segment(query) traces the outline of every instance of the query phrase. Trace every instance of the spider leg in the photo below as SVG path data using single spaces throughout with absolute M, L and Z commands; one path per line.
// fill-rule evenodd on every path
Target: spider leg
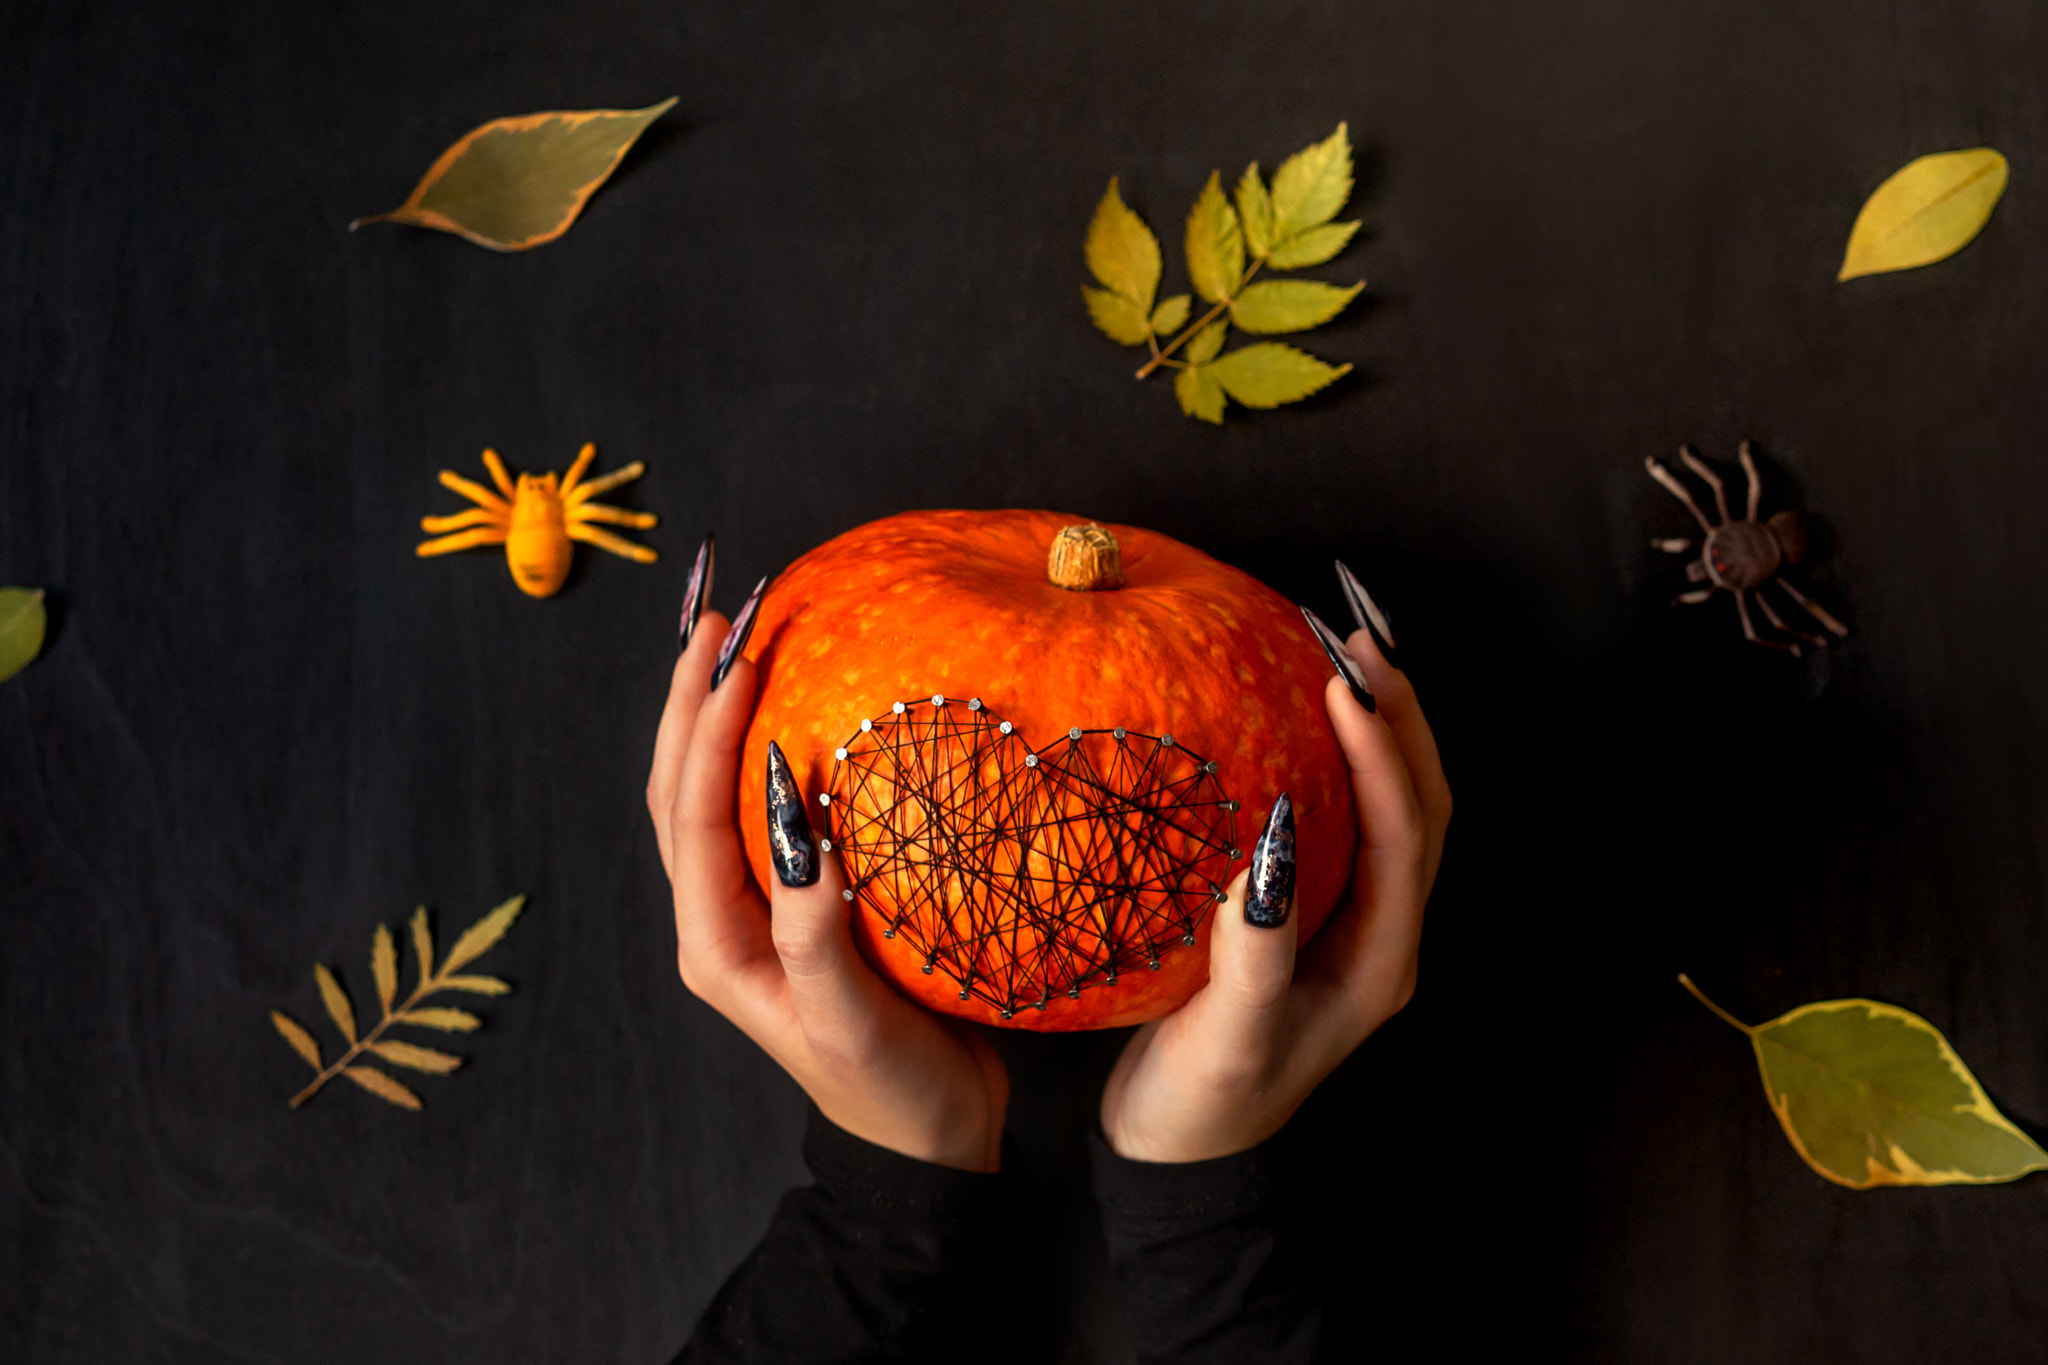
M 1712 487 L 1721 520 L 1726 523 L 1730 518 L 1724 483 L 1716 472 L 1697 457 L 1689 446 L 1680 446 L 1680 459 Z
M 1661 538 L 1650 540 L 1651 548 L 1667 553 L 1674 554 L 1685 553 L 1689 551 L 1691 543 L 1689 539 L 1677 538 Z
M 507 539 L 507 530 L 502 527 L 486 527 L 464 531 L 425 542 L 416 547 L 416 554 L 420 557 L 430 557 L 459 551 L 480 546 L 502 544 Z
M 506 519 L 504 515 L 487 508 L 475 507 L 447 516 L 426 516 L 421 521 L 422 529 L 430 533 L 441 534 L 475 526 L 506 526 Z
M 602 522 L 644 529 L 657 525 L 656 514 L 628 510 L 598 503 L 581 503 L 569 509 L 565 515 L 570 524 L 586 521 Z
M 1790 627 L 1779 615 L 1759 589 L 1756 594 L 1756 603 L 1772 626 L 1781 632 L 1795 637 L 1817 648 L 1825 648 L 1827 644 L 1826 637 Z
M 1691 604 L 1698 604 L 1706 602 L 1711 599 L 1717 589 L 1707 588 L 1687 592 L 1673 599 L 1672 605 Z
M 1802 653 L 1799 644 L 1767 639 L 1756 631 L 1748 610 L 1746 590 L 1736 590 L 1734 594 L 1744 634 L 1749 641 L 1771 647 L 1788 650 L 1796 657 L 1800 657 Z
M 585 443 L 574 462 L 564 477 L 559 490 L 561 496 L 566 499 L 577 484 L 582 475 L 587 471 L 596 454 L 595 443 Z
M 579 503 L 641 476 L 645 471 L 644 463 L 637 461 L 610 473 L 577 486 L 572 492 L 565 492 L 563 496 L 565 504 Z
M 1769 581 L 1775 583 L 1789 595 L 1809 614 L 1837 637 L 1846 638 L 1849 634 L 1848 628 L 1816 602 L 1809 598 L 1783 577 L 1777 577 Z
M 442 485 L 469 498 L 483 507 L 509 515 L 509 503 L 473 481 L 464 478 L 451 471 L 443 470 L 438 477 Z
M 1687 506 L 1704 530 L 1711 532 L 1715 527 L 1706 517 L 1694 500 L 1689 490 L 1673 475 L 1653 458 L 1646 456 L 1645 465 L 1650 475 Z
M 1756 521 L 1760 504 L 1761 488 L 1760 477 L 1752 456 L 1752 443 L 1744 439 L 1739 448 L 1739 460 L 1747 476 L 1747 511 L 1746 520 Z
M 515 484 L 498 454 L 493 448 L 486 448 L 482 455 L 483 461 L 489 470 L 495 483 L 507 499 L 516 498 Z
M 658 554 L 651 548 L 635 544 L 610 533 L 579 522 L 570 524 L 566 529 L 570 539 L 584 542 L 640 563 L 654 562 Z

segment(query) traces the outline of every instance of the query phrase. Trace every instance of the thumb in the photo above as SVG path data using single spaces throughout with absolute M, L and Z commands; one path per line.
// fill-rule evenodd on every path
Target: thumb
M 1252 854 L 1250 868 L 1233 882 L 1224 903 L 1219 907 L 1212 926 L 1210 975 L 1205 1012 L 1213 1015 L 1226 1043 L 1260 1048 L 1270 1040 L 1282 1019 L 1293 976 L 1298 930 L 1294 914 L 1294 821 L 1289 795 L 1280 794 Z
M 770 856 L 777 879 L 770 889 L 772 943 L 786 975 L 798 1021 L 815 1046 L 846 1045 L 858 1037 L 874 1012 L 868 986 L 870 973 L 853 943 L 844 878 L 836 861 L 818 847 L 801 792 L 778 744 L 771 742 L 768 749 L 767 804 Z

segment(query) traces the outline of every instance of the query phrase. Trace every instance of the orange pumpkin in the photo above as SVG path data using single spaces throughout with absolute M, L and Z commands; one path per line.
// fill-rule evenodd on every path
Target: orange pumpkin
M 765 593 L 747 652 L 761 671 L 759 697 L 742 759 L 738 820 L 757 880 L 772 885 L 763 805 L 767 743 L 779 741 L 805 794 L 817 833 L 832 839 L 855 887 L 854 936 L 867 958 L 904 993 L 938 1011 L 988 1023 L 1050 1031 L 1110 1027 L 1155 1019 L 1182 1004 L 1206 981 L 1212 894 L 1238 874 L 1278 793 L 1291 792 L 1297 824 L 1297 913 L 1305 942 L 1346 887 L 1357 839 L 1347 770 L 1323 706 L 1329 665 L 1295 606 L 1248 575 L 1158 533 L 1117 525 L 1105 536 L 1061 534 L 1078 519 L 1044 511 L 912 511 L 856 528 L 801 557 Z

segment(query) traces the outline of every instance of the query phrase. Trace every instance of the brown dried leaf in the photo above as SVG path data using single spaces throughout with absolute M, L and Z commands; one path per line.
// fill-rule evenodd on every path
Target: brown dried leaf
M 480 1027 L 482 1021 L 476 1016 L 460 1009 L 435 1007 L 416 1007 L 399 1014 L 394 1022 L 453 1032 L 471 1032 Z
M 371 964 L 383 1014 L 389 1015 L 395 999 L 398 976 L 397 957 L 393 938 L 386 926 L 380 922 L 373 933 Z
M 525 895 L 517 895 L 502 903 L 465 931 L 451 948 L 441 969 L 443 973 L 452 972 L 474 960 L 495 945 L 509 929 L 523 908 Z
M 458 1068 L 464 1059 L 460 1056 L 392 1039 L 382 1039 L 369 1045 L 369 1050 L 390 1063 L 433 1074 L 446 1074 Z
M 317 1042 L 307 1030 L 279 1011 L 273 1010 L 271 1016 L 275 1027 L 293 1049 L 317 1072 L 324 1068 Z
M 443 978 L 437 984 L 437 988 L 494 996 L 509 993 L 512 988 L 509 983 L 497 978 L 478 975 L 462 975 Z
M 411 921 L 413 944 L 417 960 L 418 978 L 423 985 L 433 973 L 434 945 L 428 922 L 428 916 L 424 905 L 416 908 Z
M 369 1092 L 397 1106 L 416 1111 L 423 1107 L 419 1097 L 406 1086 L 383 1072 L 364 1066 L 344 1067 L 341 1073 Z
M 315 970 L 316 980 L 326 1008 L 347 1042 L 353 1044 L 357 1041 L 356 1027 L 351 1003 L 348 996 L 330 971 L 322 964 L 316 964 Z

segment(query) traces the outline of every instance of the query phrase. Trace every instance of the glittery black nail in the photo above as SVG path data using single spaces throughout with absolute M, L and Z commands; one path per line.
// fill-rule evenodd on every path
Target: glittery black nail
M 752 590 L 733 622 L 718 654 L 709 689 L 715 691 L 722 683 L 747 642 L 753 628 L 761 596 L 768 580 L 765 575 Z
M 1277 928 L 1286 922 L 1292 901 L 1295 872 L 1295 827 L 1289 794 L 1283 792 L 1278 797 L 1264 829 L 1252 852 L 1244 910 L 1245 921 L 1254 927 Z
M 812 885 L 819 877 L 819 857 L 814 835 L 805 810 L 802 794 L 777 742 L 770 741 L 768 748 L 766 792 L 769 843 L 772 861 L 778 878 L 786 887 L 799 888 Z
M 1345 599 L 1359 628 L 1367 630 L 1382 653 L 1392 663 L 1395 654 L 1396 646 L 1389 622 L 1372 597 L 1344 563 L 1339 559 L 1335 565 Z
M 708 598 L 712 586 L 714 567 L 714 536 L 707 534 L 700 548 L 689 578 L 679 628 L 679 654 L 686 650 L 698 624 L 704 603 Z
M 1310 609 L 1303 607 L 1302 612 L 1339 676 L 1344 680 L 1357 701 L 1368 712 L 1376 712 L 1376 703 L 1360 666 L 1345 649 L 1341 641 Z

